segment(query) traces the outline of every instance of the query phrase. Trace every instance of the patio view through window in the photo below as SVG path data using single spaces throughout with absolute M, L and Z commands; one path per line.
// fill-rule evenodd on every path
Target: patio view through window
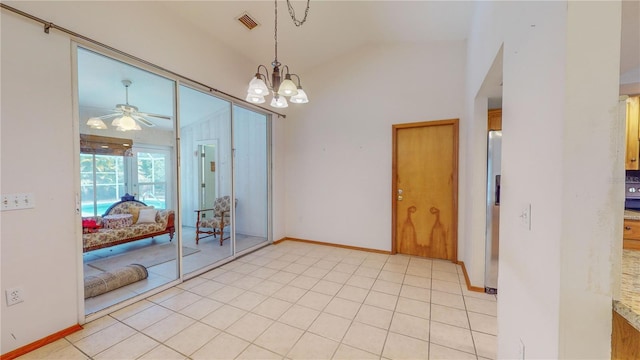
M 136 157 L 131 157 L 107 155 L 81 154 L 81 194 L 82 216 L 100 216 L 114 203 L 120 201 L 122 196 L 128 192 L 132 194 L 137 193 L 136 198 L 148 205 L 158 208 L 166 208 L 166 167 L 168 159 L 165 155 L 147 152 L 138 152 Z M 137 158 L 137 192 L 128 189 L 128 184 L 135 184 L 136 182 L 129 178 L 128 163 L 133 161 Z

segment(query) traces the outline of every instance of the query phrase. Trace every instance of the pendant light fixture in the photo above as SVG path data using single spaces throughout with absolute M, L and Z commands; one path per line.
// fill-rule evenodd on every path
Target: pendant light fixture
M 302 88 L 299 75 L 288 72 L 290 68 L 286 65 L 281 68 L 282 64 L 278 60 L 277 23 L 277 0 L 275 0 L 275 25 L 274 29 L 275 49 L 275 57 L 272 63 L 273 71 L 270 77 L 267 67 L 263 65 L 259 65 L 255 75 L 249 83 L 246 100 L 252 103 L 260 104 L 265 102 L 265 97 L 271 93 L 273 97 L 270 106 L 277 108 L 284 108 L 288 107 L 288 103 L 285 97 L 289 97 L 291 102 L 301 104 L 309 102 L 308 97 Z M 296 26 L 301 26 L 306 20 L 309 9 L 309 0 L 307 0 L 304 19 L 300 21 L 295 18 L 295 12 L 289 0 L 287 0 L 289 12 Z M 297 79 L 297 85 L 292 81 L 292 76 Z M 264 73 L 260 72 L 264 69 Z

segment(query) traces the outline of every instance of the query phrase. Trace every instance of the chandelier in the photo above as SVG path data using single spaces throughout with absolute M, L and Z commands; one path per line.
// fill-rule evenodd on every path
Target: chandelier
M 304 90 L 302 89 L 299 76 L 289 72 L 289 68 L 286 64 L 281 68 L 282 64 L 278 60 L 277 21 L 277 0 L 275 0 L 275 25 L 274 29 L 275 51 L 275 57 L 272 63 L 273 71 L 269 78 L 267 66 L 259 65 L 255 75 L 249 83 L 246 100 L 252 103 L 260 104 L 265 102 L 265 97 L 271 93 L 273 97 L 270 104 L 273 108 L 284 108 L 288 107 L 288 103 L 285 97 L 289 97 L 289 101 L 293 103 L 307 103 L 309 100 Z M 295 12 L 289 1 L 287 0 L 289 12 L 296 26 L 301 26 L 306 20 L 309 9 L 309 0 L 307 0 L 307 4 L 303 20 L 297 20 L 295 17 Z M 292 80 L 292 76 L 297 80 L 297 86 Z M 264 73 L 260 72 L 264 69 Z

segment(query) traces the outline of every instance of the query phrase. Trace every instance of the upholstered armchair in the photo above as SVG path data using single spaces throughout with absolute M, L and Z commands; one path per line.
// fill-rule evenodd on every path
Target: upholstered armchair
M 196 243 L 197 245 L 200 239 L 213 236 L 220 235 L 220 246 L 223 246 L 223 241 L 229 238 L 229 236 L 224 237 L 224 228 L 229 225 L 231 220 L 230 207 L 231 200 L 229 196 L 221 196 L 223 197 L 216 198 L 212 207 L 214 208 L 195 210 L 197 214 L 196 229 Z M 237 198 L 236 200 L 236 207 L 237 205 Z M 207 234 L 203 236 L 200 234 Z

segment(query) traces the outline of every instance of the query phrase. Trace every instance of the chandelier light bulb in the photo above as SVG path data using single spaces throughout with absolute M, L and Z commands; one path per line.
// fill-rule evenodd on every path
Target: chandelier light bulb
M 290 100 L 292 103 L 296 103 L 301 104 L 308 103 L 309 101 L 305 91 L 300 87 L 298 87 L 298 94 L 294 96 L 291 97 Z
M 248 93 L 246 98 L 245 100 L 252 103 L 259 104 L 266 102 L 264 96 L 260 96 L 249 93 Z
M 248 93 L 254 95 L 260 96 L 264 96 L 268 94 L 268 89 L 264 81 L 257 75 L 251 80 L 251 81 L 249 85 Z
M 281 84 L 278 90 L 278 94 L 284 96 L 294 96 L 298 94 L 298 91 L 296 86 L 294 82 L 290 79 L 290 75 L 287 74 L 284 81 Z
M 284 108 L 288 107 L 288 104 L 286 100 L 283 96 L 274 95 L 270 105 L 273 107 L 278 108 Z

